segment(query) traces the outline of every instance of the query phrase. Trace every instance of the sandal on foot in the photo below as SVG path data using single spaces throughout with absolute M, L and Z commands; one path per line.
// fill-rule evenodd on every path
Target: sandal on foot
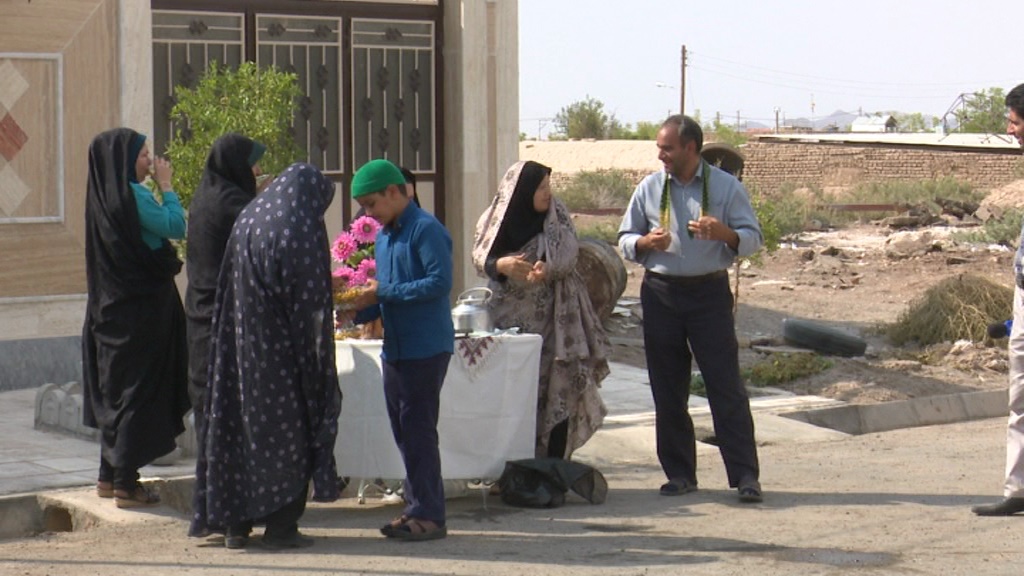
M 663 496 L 676 496 L 686 494 L 697 490 L 697 485 L 682 478 L 677 478 L 671 480 L 660 487 L 659 493 Z
M 395 518 L 390 522 L 380 528 L 381 535 L 391 537 L 393 531 L 397 529 L 410 519 L 407 515 L 403 514 Z
M 421 520 L 413 518 L 409 518 L 406 522 L 402 524 L 391 533 L 389 537 L 404 541 L 423 541 L 441 539 L 447 536 L 447 527 L 428 520 Z
M 103 498 L 114 498 L 114 490 L 112 482 L 101 481 L 97 481 L 96 488 L 96 492 L 98 497 Z
M 160 497 L 154 490 L 142 485 L 138 485 L 131 491 L 120 489 L 114 489 L 114 495 L 115 505 L 121 509 L 126 509 L 155 506 L 160 503 Z

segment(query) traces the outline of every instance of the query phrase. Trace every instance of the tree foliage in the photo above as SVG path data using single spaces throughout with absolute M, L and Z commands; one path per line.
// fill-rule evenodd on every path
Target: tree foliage
M 976 92 L 963 98 L 963 106 L 954 113 L 959 125 L 958 131 L 972 133 L 1003 133 L 1006 129 L 1006 117 L 1005 94 L 1002 88 L 996 87 Z
M 557 132 L 571 139 L 582 139 L 586 138 L 601 139 L 612 138 L 614 134 L 621 134 L 622 126 L 614 116 L 604 112 L 604 103 L 588 95 L 585 100 L 574 102 L 560 110 L 554 118 L 554 124 Z
M 938 122 L 938 118 L 931 115 L 926 116 L 920 112 L 910 113 L 891 112 L 890 114 L 896 119 L 897 125 L 897 129 L 901 132 L 930 132 Z
M 705 134 L 704 142 L 708 142 L 712 141 L 726 143 L 732 146 L 736 147 L 746 143 L 748 139 L 746 136 L 733 127 L 721 122 L 717 117 L 713 122 L 704 125 L 702 128 Z
M 213 61 L 210 68 L 194 89 L 177 87 L 175 91 L 177 102 L 171 112 L 177 127 L 176 133 L 166 149 L 174 168 L 174 188 L 179 192 L 183 205 L 187 207 L 200 181 L 207 157 L 214 141 L 222 135 L 231 132 L 240 133 L 265 145 L 267 150 L 260 163 L 265 173 L 276 174 L 303 156 L 289 130 L 297 107 L 297 99 L 301 94 L 295 75 L 268 68 L 260 69 L 252 62 L 243 63 L 237 70 L 220 67 Z

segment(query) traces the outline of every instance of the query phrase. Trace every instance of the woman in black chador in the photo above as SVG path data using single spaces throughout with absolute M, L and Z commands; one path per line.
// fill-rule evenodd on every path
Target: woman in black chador
M 171 168 L 166 160 L 151 161 L 143 134 L 123 128 L 100 133 L 90 145 L 86 213 L 86 262 L 88 293 L 86 316 L 83 331 L 84 425 L 101 430 L 101 460 L 96 493 L 102 497 L 114 497 L 119 508 L 155 505 L 160 497 L 138 482 L 138 469 L 175 449 L 175 437 L 184 431 L 182 418 L 188 409 L 185 316 L 174 280 L 182 265 L 168 239 L 185 237 L 185 213 L 170 186 Z M 152 170 L 159 189 L 158 193 L 140 184 Z
M 187 265 L 188 285 L 185 297 L 185 308 L 188 322 L 189 358 L 189 392 L 195 416 L 195 427 L 197 431 L 202 428 L 203 408 L 209 366 L 211 327 L 218 275 L 234 221 L 245 206 L 257 195 L 256 177 L 262 173 L 259 163 L 266 149 L 263 145 L 239 134 L 226 134 L 215 141 L 208 156 L 201 181 L 192 198 L 187 236 Z

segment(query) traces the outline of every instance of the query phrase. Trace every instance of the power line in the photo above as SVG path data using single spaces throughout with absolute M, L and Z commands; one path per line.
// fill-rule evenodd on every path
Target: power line
M 801 77 L 820 81 L 833 82 L 844 84 L 858 84 L 903 87 L 941 87 L 952 88 L 965 85 L 998 85 L 1004 83 L 1012 84 L 1015 80 L 1001 81 L 959 81 L 953 82 L 931 83 L 887 82 L 858 80 L 846 78 L 841 79 L 815 75 L 792 72 L 767 68 L 730 60 L 690 50 L 690 54 L 698 55 L 709 60 L 714 60 L 737 66 L 778 74 Z

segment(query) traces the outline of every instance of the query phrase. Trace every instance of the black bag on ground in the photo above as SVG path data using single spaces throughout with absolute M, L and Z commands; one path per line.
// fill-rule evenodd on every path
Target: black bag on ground
M 604 503 L 607 493 L 607 483 L 601 472 L 590 466 L 558 458 L 538 458 L 513 461 L 507 461 L 503 473 L 498 482 L 503 503 L 514 506 L 540 508 L 553 508 L 564 504 L 566 491 L 571 490 L 589 502 L 595 504 Z

